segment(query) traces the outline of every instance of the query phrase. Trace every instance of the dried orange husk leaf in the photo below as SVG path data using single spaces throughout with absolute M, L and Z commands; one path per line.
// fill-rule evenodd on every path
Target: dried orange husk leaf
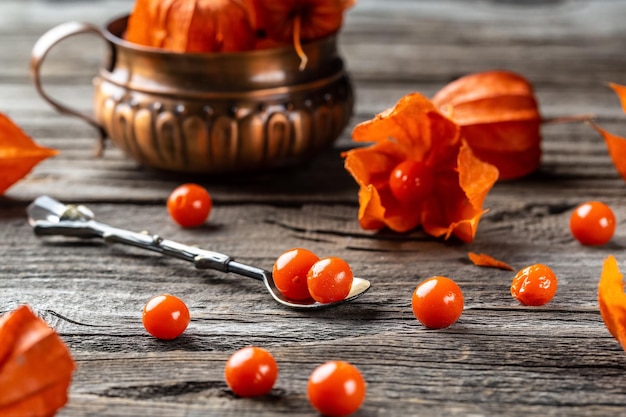
M 423 221 L 423 227 L 426 232 L 434 236 L 443 236 L 447 239 L 452 235 L 467 243 L 473 241 L 481 218 L 486 211 L 482 208 L 484 200 L 498 178 L 498 168 L 475 157 L 467 142 L 463 141 L 458 153 L 456 170 L 458 175 L 455 182 L 451 174 L 447 178 L 447 183 L 442 182 L 442 186 L 438 187 L 436 192 L 437 198 L 430 204 L 426 206 Z
M 47 158 L 58 154 L 58 151 L 44 147 L 38 145 L 4 114 L 0 113 L 0 195 L 4 193 L 8 188 L 28 174 L 38 163 Z
M 598 288 L 598 297 L 600 312 L 603 320 L 607 328 L 613 337 L 618 340 L 625 351 L 626 349 L 626 295 L 624 291 L 623 275 L 620 272 L 616 259 L 612 256 L 608 256 L 604 261 Z
M 607 146 L 610 157 L 616 169 L 623 179 L 626 181 L 626 139 L 622 137 L 613 134 L 605 130 L 596 124 L 595 123 L 591 123 L 594 128 L 601 134 Z
M 61 384 L 52 384 L 35 393 L 5 407 L 0 407 L 0 415 L 5 416 L 49 417 L 55 414 L 56 410 L 61 408 L 68 402 L 67 388 Z
M 319 39 L 337 32 L 342 25 L 344 12 L 354 4 L 356 0 L 285 0 L 281 1 L 271 0 L 248 0 L 248 4 L 252 3 L 253 19 L 256 29 L 265 33 L 272 40 L 283 43 L 292 42 L 302 61 L 301 70 L 306 66 L 307 58 L 302 48 L 302 43 Z
M 22 306 L 6 314 L 0 321 L 0 338 L 3 342 L 3 359 L 0 365 L 0 415 L 20 415 L 19 410 L 31 410 L 29 415 L 51 416 L 66 403 L 68 390 L 75 365 L 67 348 L 53 329 L 37 316 L 26 306 Z
M 176 52 L 231 52 L 249 50 L 254 47 L 255 35 L 245 3 L 240 0 L 137 0 L 128 20 L 127 29 L 124 36 L 126 40 L 142 45 L 160 48 Z
M 626 181 L 626 138 L 615 135 L 605 130 L 593 122 L 590 122 L 594 129 L 600 133 L 606 143 L 610 157 L 616 169 L 623 179 Z M 626 113 L 626 86 L 622 86 L 611 82 L 610 86 L 617 94 L 623 109 Z
M 478 254 L 473 252 L 469 252 L 468 256 L 474 265 L 484 267 L 489 267 L 507 270 L 511 271 L 515 270 L 510 265 L 491 256 L 484 253 Z
M 129 15 L 126 29 L 124 35 L 125 40 L 141 45 L 148 46 L 152 46 L 152 33 L 149 27 L 149 23 L 151 20 L 151 12 L 150 8 L 153 0 L 136 0 L 132 11 Z
M 614 90 L 618 97 L 623 110 L 626 112 L 626 86 L 621 85 L 614 83 L 609 83 L 609 86 Z
M 500 171 L 500 179 L 510 179 L 522 177 L 532 172 L 539 166 L 541 155 L 541 143 L 540 128 L 542 120 L 532 86 L 525 78 L 513 72 L 500 70 L 472 74 L 458 79 L 441 89 L 433 98 L 433 103 L 445 114 L 461 126 L 461 135 L 469 144 L 477 157 L 496 166 Z M 525 160 L 524 164 L 519 162 L 520 155 Z
M 457 125 L 438 112 L 430 101 L 420 94 L 414 93 L 401 98 L 395 106 L 356 126 L 353 132 L 353 139 L 357 142 L 375 142 L 368 147 L 358 148 L 345 152 L 345 167 L 359 185 L 359 221 L 362 228 L 374 231 L 385 226 L 397 232 L 407 232 L 421 225 L 427 234 L 448 238 L 453 235 L 466 242 L 473 240 L 479 220 L 484 212 L 482 208 L 483 200 L 497 179 L 498 172 L 496 168 L 475 158 L 467 144 L 461 142 Z M 394 197 L 389 188 L 389 178 L 392 171 L 398 164 L 408 160 L 421 162 L 433 173 L 434 191 L 419 202 L 410 204 L 401 202 Z

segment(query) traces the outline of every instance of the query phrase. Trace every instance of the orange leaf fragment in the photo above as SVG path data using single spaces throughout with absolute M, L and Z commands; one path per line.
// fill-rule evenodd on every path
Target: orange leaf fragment
M 67 402 L 67 392 L 75 366 L 68 350 L 55 331 L 39 318 L 26 306 L 22 306 L 0 318 L 0 338 L 2 345 L 0 352 L 0 415 L 51 416 Z
M 129 18 L 125 35 L 125 39 L 131 42 L 146 46 L 161 48 L 176 52 L 231 52 L 249 50 L 254 47 L 255 35 L 250 19 L 250 15 L 245 3 L 241 0 L 137 0 Z
M 616 169 L 623 179 L 626 181 L 626 139 L 622 137 L 613 134 L 605 130 L 596 124 L 592 122 L 591 123 L 595 130 L 601 134 L 607 146 L 610 157 Z
M 445 86 L 433 98 L 433 102 L 437 108 L 461 126 L 461 136 L 467 141 L 478 158 L 499 168 L 501 179 L 512 179 L 524 176 L 532 172 L 539 166 L 541 155 L 541 143 L 540 128 L 542 120 L 532 86 L 525 78 L 513 72 L 501 70 L 497 70 L 467 75 Z
M 38 163 L 47 158 L 58 154 L 58 151 L 37 145 L 32 139 L 5 115 L 0 112 L 0 195 L 4 193 L 8 188 L 28 174 Z
M 616 169 L 622 178 L 626 181 L 626 139 L 622 137 L 613 134 L 605 130 L 593 122 L 590 122 L 593 128 L 601 134 L 607 146 L 610 157 Z M 611 82 L 610 86 L 617 94 L 623 109 L 626 113 L 626 86 L 622 86 Z
M 609 83 L 609 86 L 614 90 L 618 97 L 620 101 L 623 110 L 626 112 L 626 86 L 624 86 L 614 83 Z
M 359 222 L 363 229 L 376 230 L 386 226 L 397 232 L 406 232 L 420 226 L 431 236 L 448 238 L 453 235 L 465 242 L 471 242 L 475 235 L 479 221 L 484 211 L 482 207 L 484 199 L 498 177 L 497 168 L 476 158 L 467 143 L 460 139 L 460 129 L 455 123 L 439 113 L 431 102 L 420 94 L 414 93 L 401 98 L 395 106 L 356 126 L 353 132 L 353 140 L 360 142 L 375 142 L 368 147 L 354 149 L 344 153 L 346 170 L 351 174 L 359 185 Z M 390 177 L 394 169 L 406 161 L 414 161 L 423 164 L 434 184 L 432 191 L 416 200 L 399 201 L 390 189 Z
M 623 276 L 619 269 L 616 259 L 612 256 L 608 256 L 604 261 L 601 275 L 598 287 L 598 297 L 600 312 L 603 320 L 607 328 L 613 337 L 618 340 L 624 350 L 626 350 L 626 295 L 624 292 Z
M 474 263 L 474 265 L 485 267 L 490 267 L 502 269 L 512 271 L 515 269 L 508 264 L 502 261 L 496 259 L 484 253 L 478 254 L 469 251 L 468 255 L 469 259 Z

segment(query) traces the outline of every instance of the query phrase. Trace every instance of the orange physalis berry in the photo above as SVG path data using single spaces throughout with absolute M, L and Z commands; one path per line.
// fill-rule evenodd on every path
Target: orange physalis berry
M 187 183 L 179 186 L 174 189 L 169 196 L 167 202 L 167 209 L 170 216 L 178 225 L 186 228 L 197 227 L 205 223 L 210 214 L 213 205 L 211 196 L 205 188 L 197 184 L 191 183 Z
M 424 163 L 416 161 L 407 160 L 400 163 L 392 170 L 389 180 L 389 186 L 392 193 L 400 202 L 410 204 L 415 204 L 427 197 L 434 190 L 434 175 L 431 169 L 427 167 Z
M 287 298 L 294 300 L 306 300 L 311 298 L 308 287 L 307 280 L 307 276 L 311 268 L 319 259 L 314 253 L 308 250 L 300 248 L 294 248 L 280 255 L 274 263 L 272 275 L 276 286 L 281 293 Z
M 412 295 L 412 309 L 415 316 L 424 326 L 433 329 L 438 329 L 448 327 L 457 321 L 461 316 L 464 306 L 464 298 L 461 290 L 457 283 L 450 278 L 439 276 L 435 276 L 424 281 L 418 285 Z
M 267 394 L 272 388 L 278 376 L 278 366 L 272 354 L 268 351 L 259 347 L 253 346 L 240 349 L 229 358 L 225 366 L 225 378 L 228 385 L 234 393 L 241 397 L 254 397 Z
M 349 295 L 353 280 L 353 273 L 348 263 L 342 259 L 337 257 L 327 257 L 320 260 L 313 264 L 307 275 L 307 285 L 312 298 L 321 303 L 330 303 L 343 300 Z
M 185 303 L 179 298 L 169 294 L 163 294 L 154 297 L 147 302 L 143 309 L 142 317 L 142 321 L 145 328 L 150 334 L 156 338 L 164 340 L 171 340 L 176 338 L 182 334 L 186 329 L 190 321 L 190 316 L 189 311 Z
M 343 417 L 352 414 L 359 409 L 366 395 L 366 386 L 365 381 L 359 370 L 353 365 L 344 361 L 329 361 L 316 368 L 311 374 L 308 381 L 307 390 L 307 395 L 310 402 L 313 407 L 325 416 L 334 417 Z
M 552 269 L 545 265 L 541 264 L 534 264 L 519 271 L 515 276 L 512 282 L 510 292 L 521 303 L 528 306 L 540 306 L 545 304 L 552 300 L 557 290 L 558 282 L 557 278 Z
M 581 204 L 575 209 L 570 218 L 570 230 L 575 239 L 584 245 L 602 245 L 608 242 L 612 237 L 614 233 L 616 225 L 616 220 L 613 212 L 610 207 L 601 202 L 596 201 L 592 201 Z

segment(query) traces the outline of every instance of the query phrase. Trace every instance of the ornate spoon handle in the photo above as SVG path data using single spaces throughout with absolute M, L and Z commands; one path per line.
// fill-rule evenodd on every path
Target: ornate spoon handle
M 134 232 L 114 227 L 94 220 L 94 215 L 87 207 L 80 205 L 65 205 L 47 196 L 38 197 L 28 208 L 29 221 L 37 235 L 42 236 L 58 235 L 85 238 L 101 238 L 108 243 L 120 243 L 156 252 L 193 263 L 196 268 L 217 270 L 223 272 L 232 272 L 259 280 L 263 280 L 263 274 L 269 273 L 263 269 L 239 263 L 233 260 L 230 256 L 216 252 L 202 249 L 163 238 L 158 235 Z

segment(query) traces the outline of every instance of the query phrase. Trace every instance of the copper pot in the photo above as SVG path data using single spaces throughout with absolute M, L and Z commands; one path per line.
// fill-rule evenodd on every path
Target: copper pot
M 201 173 L 240 172 L 272 168 L 304 162 L 331 145 L 347 125 L 353 109 L 353 91 L 341 58 L 338 53 L 336 34 L 303 46 L 309 60 L 305 70 L 299 71 L 300 60 L 292 47 L 233 53 L 175 53 L 133 44 L 122 39 L 128 17 L 112 20 L 103 31 L 89 24 L 74 22 L 64 23 L 45 33 L 33 47 L 31 58 L 31 73 L 38 93 L 59 112 L 80 117 L 94 126 L 127 154 L 142 164 L 169 171 Z M 40 76 L 40 67 L 50 49 L 64 38 L 81 33 L 93 33 L 103 37 L 110 47 L 110 57 L 94 80 L 94 117 L 72 109 L 50 97 L 43 89 Z

